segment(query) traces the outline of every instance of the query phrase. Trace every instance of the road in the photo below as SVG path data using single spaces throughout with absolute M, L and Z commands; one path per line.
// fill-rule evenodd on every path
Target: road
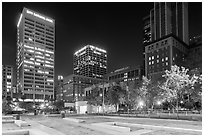
M 59 116 L 60 117 L 46 117 L 43 115 L 40 115 L 36 116 L 22 116 L 21 119 L 26 121 L 31 124 L 31 129 L 33 127 L 32 126 L 39 127 L 41 127 L 38 125 L 42 125 L 42 127 L 46 127 L 46 129 L 49 133 L 49 128 L 53 130 L 58 131 L 59 134 L 72 135 L 99 135 L 116 134 L 120 135 L 126 134 L 124 135 L 131 134 L 155 135 L 201 135 L 202 133 L 202 122 L 200 121 L 196 121 L 176 120 L 160 119 L 138 118 L 126 118 L 107 116 L 91 116 L 87 115 L 81 116 L 71 116 L 68 118 L 84 120 L 85 122 L 81 123 L 73 122 L 63 119 Z M 118 131 L 117 128 L 127 128 L 125 127 L 130 128 L 131 131 L 128 132 Z M 53 131 L 54 132 L 49 134 L 52 134 L 57 133 Z M 117 125 L 113 125 L 116 124 L 117 122 Z

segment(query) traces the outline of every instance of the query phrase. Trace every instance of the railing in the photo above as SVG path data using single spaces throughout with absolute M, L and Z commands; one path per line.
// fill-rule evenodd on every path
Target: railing
M 185 120 L 202 121 L 202 111 L 179 111 L 178 116 L 175 109 L 175 111 L 161 110 L 154 110 L 152 111 L 131 111 L 128 113 L 127 111 L 123 111 L 108 113 L 98 113 L 94 115 L 99 115 L 114 116 L 130 117 L 143 118 L 151 118 L 168 119 L 172 119 Z M 95 114 L 91 114 L 93 115 Z

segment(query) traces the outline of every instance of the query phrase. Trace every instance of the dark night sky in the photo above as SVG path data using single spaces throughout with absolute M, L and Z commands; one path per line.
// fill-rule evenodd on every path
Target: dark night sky
M 128 2 L 107 3 L 101 2 L 89 3 L 91 2 L 81 3 L 62 2 L 54 3 L 53 2 L 47 3 L 35 3 L 31 2 L 27 3 L 9 3 L 2 2 L 2 9 L 2 63 L 4 64 L 15 65 L 16 49 L 16 25 L 21 12 L 22 12 L 23 7 L 26 7 L 40 13 L 55 19 L 56 23 L 56 40 L 55 63 L 55 74 L 66 76 L 72 73 L 72 68 L 73 53 L 80 48 L 87 44 L 91 44 L 107 50 L 108 56 L 108 72 L 109 72 L 122 67 L 138 65 L 142 64 L 142 43 L 143 35 L 142 31 L 143 29 L 142 18 L 149 14 L 149 10 L 153 8 L 153 3 L 147 2 L 142 3 L 136 2 L 132 3 Z M 202 32 L 202 3 L 189 3 L 189 28 L 190 36 L 200 35 Z

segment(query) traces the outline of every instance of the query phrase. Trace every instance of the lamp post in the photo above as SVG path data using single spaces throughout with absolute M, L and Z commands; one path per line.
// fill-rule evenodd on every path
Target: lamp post
M 128 117 L 129 115 L 129 93 L 128 82 L 126 88 L 126 89 L 128 93 Z
M 104 80 L 103 82 L 103 94 L 102 92 L 103 96 L 103 104 L 102 102 L 103 110 L 103 116 L 104 114 Z

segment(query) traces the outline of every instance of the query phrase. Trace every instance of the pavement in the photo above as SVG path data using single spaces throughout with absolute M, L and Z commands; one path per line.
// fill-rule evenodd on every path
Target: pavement
M 30 115 L 21 115 L 21 119 L 32 126 L 21 127 L 15 126 L 9 130 L 8 125 L 2 124 L 3 131 L 14 130 L 29 130 L 31 135 L 202 135 L 202 122 L 200 121 L 172 120 L 166 119 L 137 118 L 110 116 L 97 116 L 83 115 L 71 116 L 67 118 L 63 119 L 60 117 L 47 117 L 44 115 L 36 115 L 38 116 Z M 83 123 L 76 122 L 83 120 Z M 123 128 L 125 130 L 119 130 Z M 13 124 L 12 122 L 8 124 Z

